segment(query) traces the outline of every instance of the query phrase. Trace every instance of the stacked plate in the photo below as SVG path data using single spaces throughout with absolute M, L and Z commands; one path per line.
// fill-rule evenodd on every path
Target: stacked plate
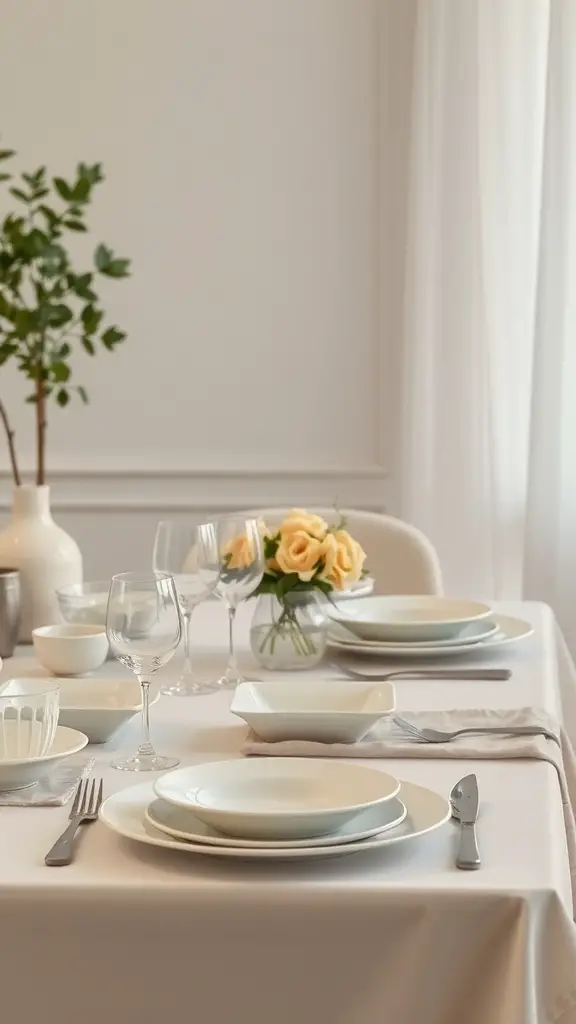
M 337 648 L 358 653 L 384 655 L 396 657 L 444 657 L 494 649 L 529 636 L 533 631 L 529 623 L 512 618 L 495 614 L 489 606 L 479 602 L 434 596 L 410 596 L 388 597 L 381 596 L 347 601 L 345 605 L 332 610 L 328 643 Z
M 154 783 L 126 789 L 109 797 L 100 810 L 101 820 L 114 831 L 126 837 L 152 845 L 205 855 L 250 859 L 306 859 L 350 854 L 413 839 L 442 825 L 451 816 L 447 800 L 426 788 L 403 782 L 378 769 L 334 761 L 300 758 L 276 758 L 216 762 L 179 769 L 163 776 Z

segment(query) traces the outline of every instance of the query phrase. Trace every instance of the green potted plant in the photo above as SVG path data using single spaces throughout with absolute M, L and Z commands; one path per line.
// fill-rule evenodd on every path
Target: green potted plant
M 0 179 L 18 206 L 4 217 L 0 226 L 0 366 L 12 363 L 31 385 L 26 401 L 32 405 L 35 417 L 36 457 L 35 483 L 24 485 L 19 466 L 17 446 L 5 403 L 0 398 L 0 418 L 5 429 L 14 484 L 12 521 L 0 535 L 0 564 L 20 569 L 22 602 L 21 640 L 29 640 L 33 627 L 59 620 L 54 590 L 82 579 L 82 559 L 76 543 L 52 521 L 46 470 L 46 444 L 49 406 L 66 407 L 75 397 L 86 404 L 89 395 L 83 385 L 75 383 L 72 364 L 79 350 L 93 357 L 100 348 L 112 352 L 127 336 L 117 326 L 104 324 L 104 313 L 97 292 L 98 278 L 120 279 L 129 276 L 129 260 L 117 257 L 107 245 L 99 244 L 94 252 L 93 267 L 87 270 L 78 268 L 68 244 L 73 236 L 87 231 L 86 216 L 94 188 L 104 180 L 101 164 L 78 164 L 73 180 L 49 176 L 44 166 L 15 180 L 8 169 L 15 151 L 0 149 Z

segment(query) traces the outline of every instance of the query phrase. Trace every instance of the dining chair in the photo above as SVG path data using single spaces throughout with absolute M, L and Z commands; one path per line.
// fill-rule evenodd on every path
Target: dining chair
M 337 513 L 333 508 L 309 508 L 309 511 L 321 515 L 328 523 L 336 523 L 340 514 L 346 518 L 349 531 L 362 546 L 367 553 L 366 566 L 375 581 L 374 594 L 443 594 L 441 569 L 438 556 L 432 544 L 422 532 L 413 526 L 389 515 L 346 508 Z M 246 510 L 245 515 L 264 518 L 269 525 L 278 524 L 291 509 L 278 507 Z

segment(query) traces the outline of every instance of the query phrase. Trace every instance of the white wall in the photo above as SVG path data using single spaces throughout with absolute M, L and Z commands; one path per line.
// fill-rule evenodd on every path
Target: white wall
M 1 144 L 18 149 L 23 170 L 45 162 L 55 174 L 71 172 L 77 160 L 103 161 L 108 178 L 94 206 L 92 242 L 103 240 L 134 260 L 133 278 L 106 288 L 108 311 L 131 336 L 121 351 L 92 360 L 80 352 L 75 361 L 79 381 L 90 389 L 91 406 L 52 412 L 48 457 L 57 518 L 81 542 L 88 577 L 144 563 L 159 514 L 214 511 L 243 505 L 340 502 L 373 509 L 393 505 L 396 372 L 392 351 L 398 296 L 389 244 L 402 174 L 400 153 L 382 137 L 402 113 L 394 99 L 394 79 L 403 66 L 396 47 L 378 47 L 378 36 L 388 17 L 403 20 L 399 0 L 128 0 L 3 0 L 0 13 Z M 0 391 L 14 418 L 24 463 L 32 464 L 31 409 L 22 405 L 20 383 L 2 369 Z M 0 445 L 1 508 L 10 504 L 6 454 Z

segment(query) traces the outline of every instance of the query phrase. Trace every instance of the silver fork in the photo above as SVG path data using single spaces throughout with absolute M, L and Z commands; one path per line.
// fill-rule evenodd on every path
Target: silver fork
M 50 866 L 63 866 L 71 863 L 73 856 L 73 843 L 77 830 L 82 823 L 88 823 L 97 819 L 103 796 L 103 782 L 101 778 L 96 791 L 96 779 L 92 780 L 91 787 L 89 778 L 84 782 L 80 782 L 77 787 L 73 804 L 69 815 L 70 823 L 55 843 L 45 858 L 45 865 Z
M 469 680 L 500 681 L 508 680 L 512 674 L 510 669 L 483 668 L 471 669 L 414 669 L 394 670 L 381 673 L 365 673 L 351 668 L 336 661 L 331 661 L 331 666 L 341 672 L 350 679 L 367 682 L 380 682 L 396 678 L 423 679 L 437 679 L 448 680 L 455 679 L 463 681 Z
M 451 731 L 446 731 L 429 728 L 419 728 L 413 723 L 400 716 L 394 716 L 393 721 L 397 726 L 409 735 L 418 740 L 429 743 L 442 743 L 449 742 L 460 735 L 475 734 L 523 736 L 535 736 L 540 735 L 559 743 L 559 739 L 554 733 L 542 726 L 505 726 L 469 727 Z

